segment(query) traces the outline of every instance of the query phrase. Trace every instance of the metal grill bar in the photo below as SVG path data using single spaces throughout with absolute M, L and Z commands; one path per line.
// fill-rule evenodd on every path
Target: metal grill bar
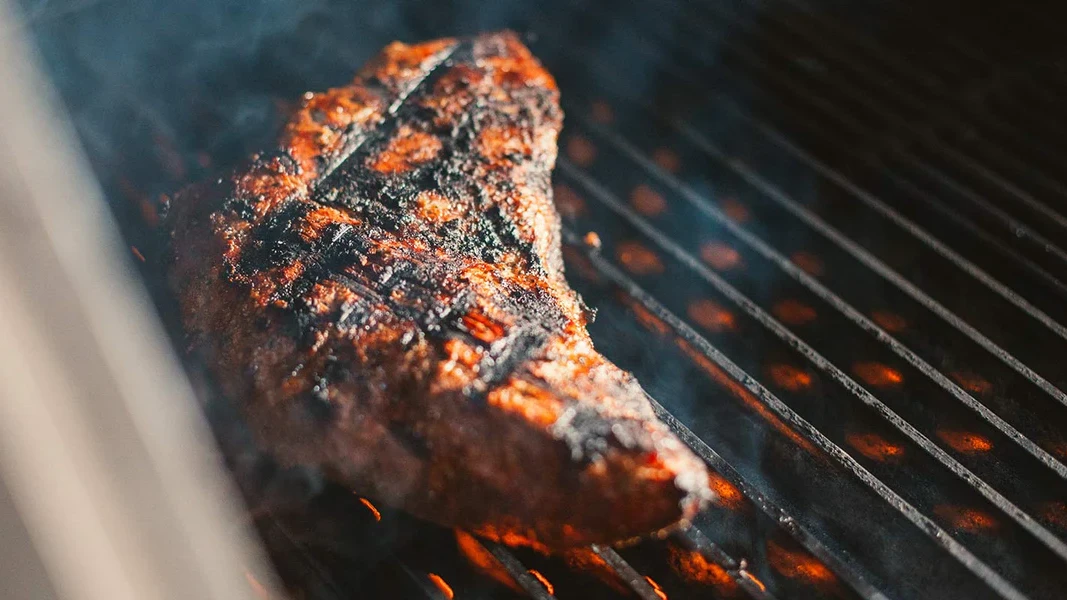
M 741 45 L 727 44 L 724 51 L 735 55 L 752 67 L 763 72 L 789 90 L 798 99 L 818 108 L 827 117 L 845 125 L 854 133 L 868 137 L 876 133 L 853 116 L 842 111 L 842 107 L 826 99 L 799 80 L 773 67 Z M 960 182 L 934 169 L 913 153 L 900 146 L 887 146 L 887 150 L 927 173 L 932 174 L 944 184 L 950 183 L 954 189 L 969 192 L 963 197 L 971 202 L 979 198 L 979 204 L 986 209 L 992 208 L 991 204 L 980 200 L 979 196 Z M 844 88 L 844 93 L 857 102 L 864 103 L 881 118 L 908 130 L 915 130 L 915 126 L 909 121 L 898 116 L 866 96 L 858 95 L 853 88 Z M 1001 224 L 1010 231 L 1031 239 L 1041 248 L 1045 248 L 1067 259 L 1067 253 L 1057 247 L 1044 237 L 1040 237 L 1029 227 L 1019 228 L 1022 222 L 1016 221 Z M 1027 200 L 1019 199 L 1034 205 L 1035 210 L 1044 211 L 1043 216 L 1063 226 L 1067 226 L 1067 219 L 1031 198 Z M 940 152 L 953 152 L 936 139 L 930 139 L 922 130 L 916 130 L 919 134 L 915 139 L 932 144 Z M 1051 318 L 1041 321 L 1067 340 L 1067 329 L 1050 324 Z M 694 78 L 686 75 L 685 80 L 701 89 L 707 89 Z M 730 71 L 729 67 L 716 63 L 713 68 Z M 930 247 L 943 254 L 944 244 Z M 1004 285 L 993 289 L 1003 296 Z M 876 160 L 871 156 L 867 160 Z M 1016 190 L 1026 196 L 1022 190 Z
M 774 600 L 775 596 L 763 587 L 758 586 L 744 568 L 724 554 L 703 532 L 696 528 L 689 528 L 678 533 L 676 537 L 681 538 L 685 544 L 697 550 L 724 568 L 738 586 L 745 591 L 747 595 L 757 600 Z M 866 598 L 874 600 L 885 600 L 884 596 L 870 585 L 851 574 L 850 570 L 841 565 L 840 569 L 831 567 L 839 575 L 851 576 L 849 583 Z M 669 414 L 658 403 L 652 400 L 658 414 L 663 413 Z
M 605 546 L 593 545 L 592 550 L 619 574 L 623 581 L 643 600 L 662 600 L 648 581 L 642 576 L 613 549 Z
M 703 145 L 709 153 L 770 198 L 828 239 L 854 258 L 894 285 L 1058 401 L 1067 407 L 1067 395 L 1045 379 L 917 287 L 857 243 L 851 240 L 806 208 L 791 199 L 760 175 L 736 159 L 730 158 L 686 124 L 671 119 L 670 124 L 694 143 Z M 993 284 L 1001 295 L 1021 308 L 1026 314 L 1047 325 L 1051 319 L 971 263 L 948 248 L 916 224 L 788 140 L 768 125 L 749 115 L 731 101 L 722 98 L 720 107 L 748 122 L 774 143 L 795 156 L 814 170 L 890 220 L 913 236 L 936 250 L 959 268 L 987 285 Z M 647 107 L 622 88 L 615 88 L 614 93 L 640 106 Z M 659 114 L 649 110 L 653 118 L 664 119 Z M 612 79 L 611 75 L 603 73 L 605 78 Z
M 555 596 L 548 593 L 541 583 L 536 579 L 508 549 L 500 544 L 484 540 L 479 540 L 482 545 L 496 558 L 509 574 L 529 596 L 535 600 L 555 600 Z
M 790 524 L 784 529 L 803 546 L 840 576 L 844 578 L 852 588 L 866 598 L 883 598 L 882 593 L 869 583 L 866 576 L 861 574 L 856 566 L 843 561 L 792 517 L 739 475 L 736 470 L 711 447 L 653 398 L 648 397 L 658 417 L 670 427 L 672 431 L 707 463 L 734 485 L 761 510 L 779 524 Z M 744 569 L 731 558 L 723 553 L 697 528 L 691 528 L 682 533 L 692 544 L 715 558 L 716 562 L 735 575 L 735 580 L 752 595 L 756 592 L 766 595 L 766 591 L 755 586 L 750 579 L 744 576 Z M 616 274 L 627 280 L 626 276 L 599 257 L 590 256 L 590 260 L 600 272 L 611 278 Z M 634 296 L 635 300 L 644 304 L 642 299 Z
M 682 320 L 661 305 L 635 282 L 609 263 L 594 254 L 589 257 L 599 271 L 637 300 L 648 310 L 669 325 L 676 334 L 698 349 L 702 354 L 725 370 L 729 375 L 755 395 L 763 404 L 837 462 L 874 492 L 985 583 L 1005 598 L 1019 599 L 1027 597 L 977 557 L 934 522 L 924 515 L 778 398 L 754 378 L 740 368 Z M 609 193 L 579 173 L 574 180 L 599 201 L 609 206 L 613 200 Z M 658 242 L 671 243 L 654 231 L 648 235 Z M 730 285 L 722 282 L 726 288 Z
M 763 310 L 758 305 L 696 259 L 595 183 L 568 161 L 560 160 L 559 169 L 567 178 L 575 181 L 595 198 L 642 232 L 720 292 L 767 329 L 801 353 L 810 363 L 828 375 L 862 402 L 875 409 L 878 414 L 951 472 L 976 490 L 996 507 L 1015 521 L 1061 558 L 1067 559 L 1067 545 L 925 436 L 888 406 L 869 393 L 860 385 Z M 641 157 L 641 168 L 651 171 L 656 167 Z
M 1067 467 L 985 406 L 955 383 L 837 295 L 760 239 L 732 221 L 711 203 L 653 163 L 617 135 L 581 117 L 586 127 L 597 132 L 646 170 L 724 228 L 743 241 L 762 256 L 775 264 L 807 289 L 831 305 L 859 327 L 889 347 L 899 356 L 904 359 L 970 409 L 1028 451 L 1032 455 L 1062 477 L 1067 478 Z M 726 157 L 721 153 L 716 156 L 725 161 Z
M 767 137 L 802 161 L 808 164 L 857 198 L 880 212 L 904 230 L 962 270 L 1041 323 L 1061 338 L 1067 340 L 1067 329 L 1061 325 L 1021 296 L 1015 293 L 984 271 L 951 249 L 935 237 L 887 205 L 861 189 L 843 176 L 825 166 L 811 155 L 788 142 L 780 135 L 768 135 Z M 752 123 L 763 133 L 774 130 L 747 114 L 731 100 L 709 91 L 709 99 L 721 104 L 722 107 Z M 666 71 L 676 72 L 661 54 L 653 49 L 650 53 L 654 55 Z M 680 79 L 701 90 L 708 91 L 702 84 L 685 75 L 679 75 Z M 821 103 L 828 114 L 835 113 L 835 107 L 816 97 L 812 101 Z M 873 257 L 861 249 L 857 243 L 852 246 Z M 962 324 L 964 322 L 953 315 L 953 319 Z M 816 215 L 807 211 L 812 218 L 819 219 Z M 642 47 L 638 39 L 634 47 Z M 631 94 L 622 94 L 629 99 Z M 682 133 L 690 129 L 686 127 Z M 609 78 L 613 76 L 604 74 Z
M 1032 208 L 1046 218 L 1067 229 L 1067 219 L 997 173 L 944 143 L 938 138 L 869 95 L 859 93 L 856 88 L 840 85 L 834 85 L 838 91 L 865 106 L 887 122 L 917 133 L 916 141 L 933 149 L 941 155 L 966 168 L 973 173 L 987 180 Z M 927 162 L 899 146 L 890 146 L 889 150 L 899 155 L 913 165 L 988 212 L 1000 216 L 1006 216 L 1005 212 L 983 200 L 971 189 L 955 179 L 934 168 Z M 793 85 L 804 86 L 798 96 L 814 94 L 813 90 L 805 86 L 802 82 L 775 68 L 741 46 L 731 46 L 730 50 L 735 51 L 749 63 L 774 74 L 781 80 L 791 81 Z M 724 3 L 716 3 L 717 16 L 728 18 L 737 29 L 752 31 L 748 24 L 731 13 L 722 10 Z M 776 39 L 768 39 L 764 36 L 767 46 L 773 48 L 784 57 L 788 52 Z M 1036 233 L 1024 230 L 1025 234 L 1037 237 Z M 870 128 L 863 126 L 863 132 L 870 133 Z M 941 118 L 953 119 L 947 115 Z M 1013 220 L 1017 227 L 1018 221 Z
M 646 168 L 673 190 L 766 258 L 776 264 L 791 277 L 831 305 L 854 323 L 888 346 L 899 356 L 915 367 L 958 400 L 1062 477 L 1067 478 L 1067 467 L 944 375 L 833 292 L 797 267 L 788 259 L 722 214 L 719 210 L 675 178 L 668 175 L 612 132 L 607 131 L 583 118 L 587 127 L 603 135 L 634 160 Z M 704 137 L 683 124 L 671 122 L 673 126 L 711 156 L 720 161 L 750 181 L 755 175 L 735 159 L 731 159 Z M 1026 377 L 1035 383 L 1044 382 L 1043 389 L 1062 402 L 1067 396 L 1031 371 L 1036 380 Z M 999 357 L 1010 365 L 1018 364 L 1025 376 L 1028 368 L 1005 351 L 998 348 L 989 340 L 985 341 L 1004 355 Z M 771 191 L 778 196 L 775 200 L 796 204 L 764 181 L 754 186 L 765 193 Z M 949 317 L 960 321 L 949 310 L 941 308 Z M 827 169 L 824 173 L 829 177 L 838 175 Z M 656 118 L 657 114 L 646 108 L 652 118 Z M 571 114 L 581 114 L 579 110 Z
M 885 78 L 870 77 L 871 70 L 861 67 L 857 55 L 834 56 L 834 52 L 841 49 L 827 44 L 827 38 L 815 34 L 799 26 L 794 20 L 781 18 L 776 10 L 762 11 L 761 16 L 771 19 L 783 29 L 802 39 L 806 45 L 823 48 L 823 56 L 833 56 L 838 63 L 877 87 L 884 93 L 893 95 L 912 107 L 921 110 L 928 108 L 927 103 L 917 97 L 912 91 L 915 85 L 931 88 L 929 83 L 914 66 L 905 66 L 897 60 L 895 54 L 868 36 L 860 36 L 854 30 L 839 26 L 821 11 L 813 10 L 803 2 L 789 0 L 794 7 L 811 11 L 804 14 L 810 19 L 828 29 L 835 40 L 846 39 L 855 44 L 875 50 L 883 66 L 889 65 L 900 79 L 910 79 L 903 85 L 891 85 Z M 1067 194 L 1067 186 L 1009 153 L 983 136 L 960 117 L 958 110 L 951 110 L 956 106 L 950 106 L 938 113 L 938 118 L 954 122 L 961 129 L 969 132 L 969 141 L 979 143 L 988 151 L 995 153 L 998 161 L 1009 164 L 1034 178 L 1038 178 L 1048 187 L 1062 194 Z M 940 101 L 950 98 L 939 85 L 932 88 L 932 96 Z M 726 3 L 713 3 L 717 10 L 734 10 Z M 1018 128 L 1007 127 L 1014 133 L 1014 140 L 1019 141 Z M 994 125 L 1003 128 L 1009 123 L 999 119 Z M 886 70 L 880 69 L 879 73 L 884 75 Z

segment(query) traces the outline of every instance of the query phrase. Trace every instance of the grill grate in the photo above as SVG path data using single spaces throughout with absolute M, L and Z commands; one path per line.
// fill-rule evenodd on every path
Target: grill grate
M 137 251 L 151 256 L 154 242 L 141 222 L 151 196 L 230 164 L 268 141 L 288 98 L 347 80 L 354 65 L 392 38 L 412 40 L 509 26 L 536 34 L 531 44 L 560 82 L 567 116 L 555 196 L 565 219 L 567 276 L 600 315 L 590 330 L 603 352 L 646 384 L 661 417 L 708 462 L 720 500 L 686 530 L 626 549 L 590 548 L 560 558 L 494 544 L 413 520 L 298 472 L 282 472 L 247 448 L 246 435 L 222 400 L 208 402 L 218 433 L 282 577 L 305 597 L 548 598 L 1056 598 L 1067 584 L 1067 377 L 1060 359 L 1067 347 L 1067 184 L 1062 101 L 1067 90 L 1056 8 L 1017 3 L 779 0 L 498 3 L 492 8 L 449 2 L 423 6 L 381 1 L 359 6 L 325 0 L 282 10 L 265 0 L 235 19 L 196 1 L 188 16 L 170 15 L 162 3 L 140 2 L 122 24 L 108 18 L 119 1 L 36 7 L 28 0 L 33 28 L 102 180 L 116 198 L 116 211 Z M 190 46 L 218 60 L 194 60 L 147 75 L 113 73 L 114 58 L 184 56 Z M 213 27 L 230 32 L 237 44 L 201 33 Z M 173 327 L 174 311 L 160 293 L 161 312 Z M 588 230 L 600 234 L 595 248 L 584 241 Z

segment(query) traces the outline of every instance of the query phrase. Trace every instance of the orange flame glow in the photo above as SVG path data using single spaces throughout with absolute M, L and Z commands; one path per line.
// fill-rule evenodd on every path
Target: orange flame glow
M 961 371 L 950 373 L 950 377 L 962 388 L 972 393 L 983 395 L 989 393 L 992 389 L 992 385 L 989 381 L 978 375 L 973 373 Z
M 741 384 L 735 380 L 725 371 L 696 348 L 680 337 L 676 337 L 675 342 L 679 349 L 684 353 L 714 381 L 729 392 L 784 436 L 814 456 L 820 456 L 819 451 L 805 438 L 796 432 Z M 668 335 L 671 331 L 671 327 L 653 314 L 632 297 L 621 292 L 618 299 L 632 310 L 642 326 L 661 335 Z
M 643 328 L 657 333 L 660 335 L 667 335 L 671 330 L 669 325 L 662 319 L 654 315 L 647 309 L 639 303 L 632 300 L 631 297 L 621 293 L 622 301 L 629 305 Z
M 707 299 L 699 299 L 691 302 L 687 308 L 687 314 L 692 320 L 710 332 L 717 333 L 736 329 L 736 323 L 734 315 L 717 303 Z
M 583 238 L 583 242 L 588 246 L 595 249 L 599 249 L 602 245 L 602 241 L 597 233 L 593 231 L 588 231 Z
M 900 459 L 904 454 L 904 447 L 899 444 L 892 443 L 876 433 L 848 433 L 846 437 L 846 442 L 861 454 L 873 460 L 884 462 L 891 462 Z
M 870 317 L 877 325 L 887 332 L 892 333 L 898 333 L 906 329 L 908 325 L 907 321 L 902 317 L 892 312 L 881 310 L 876 310 L 871 312 Z
M 381 521 L 381 514 L 377 508 L 367 499 L 363 497 L 359 497 L 359 501 L 370 511 L 376 521 Z
M 726 197 L 719 203 L 723 212 L 728 218 L 737 223 L 742 223 L 747 222 L 750 218 L 750 214 L 748 208 L 742 203 L 736 199 L 731 197 Z
M 667 207 L 667 202 L 661 194 L 645 184 L 640 184 L 633 189 L 630 195 L 630 204 L 640 213 L 647 216 L 654 217 L 659 215 L 666 211 Z
M 982 511 L 972 508 L 949 505 L 939 505 L 934 507 L 933 512 L 952 529 L 969 532 L 976 532 L 990 530 L 996 528 L 997 522 L 992 516 Z
M 772 568 L 788 578 L 795 579 L 801 579 L 814 584 L 822 584 L 831 582 L 836 580 L 836 576 L 827 567 L 814 557 L 802 551 L 792 551 L 778 544 L 772 540 L 767 542 L 768 560 Z
M 974 433 L 961 431 L 945 430 L 938 430 L 936 433 L 937 437 L 958 452 L 968 454 L 976 454 L 990 451 L 993 446 L 991 441 L 984 436 Z
M 142 219 L 149 227 L 154 228 L 158 226 L 160 222 L 160 216 L 155 203 L 129 180 L 120 176 L 117 180 L 120 193 L 129 201 L 137 206 L 141 214 Z M 162 195 L 160 205 L 169 201 L 168 196 Z
M 878 387 L 885 387 L 899 384 L 903 382 L 903 377 L 898 371 L 887 366 L 881 363 L 873 362 L 858 362 L 853 367 L 854 374 L 867 384 Z
M 625 241 L 618 244 L 616 251 L 617 258 L 629 272 L 639 275 L 649 275 L 662 273 L 664 269 L 662 262 L 656 253 L 636 241 Z
M 681 169 L 681 160 L 676 152 L 668 148 L 658 148 L 652 152 L 652 159 L 657 166 L 671 173 L 678 173 Z
M 610 104 L 603 100 L 598 100 L 591 101 L 590 110 L 592 120 L 603 125 L 611 124 L 614 120 L 614 112 Z
M 573 570 L 586 572 L 593 575 L 602 582 L 621 594 L 627 593 L 629 589 L 613 568 L 609 565 L 595 552 L 588 548 L 576 548 L 564 552 L 564 558 L 569 568 Z
M 701 258 L 714 269 L 722 271 L 734 269 L 741 265 L 741 256 L 736 250 L 720 242 L 708 242 L 701 246 Z
M 796 300 L 788 299 L 776 303 L 772 308 L 772 312 L 778 320 L 788 325 L 799 326 L 805 325 L 815 320 L 817 315 L 815 309 Z
M 818 277 L 824 274 L 825 270 L 823 263 L 818 257 L 810 253 L 803 251 L 799 251 L 791 255 L 790 259 L 795 265 L 808 274 L 814 277 Z
M 454 596 L 454 592 L 450 585 L 446 582 L 438 575 L 434 573 L 428 573 L 427 577 L 442 593 L 447 600 L 453 600 Z
M 662 589 L 659 584 L 655 581 L 649 576 L 645 576 L 646 580 L 652 588 L 654 592 L 660 600 L 668 600 L 668 596 Z
M 586 204 L 583 198 L 571 187 L 560 183 L 556 183 L 553 188 L 553 198 L 557 209 L 563 217 L 574 218 L 583 215 L 587 212 Z
M 737 586 L 736 582 L 725 569 L 718 565 L 709 561 L 703 554 L 694 550 L 690 551 L 673 545 L 668 546 L 669 563 L 674 571 L 681 578 L 687 582 L 695 584 L 715 587 L 724 595 L 732 595 L 736 590 Z
M 495 542 L 503 544 L 510 547 L 523 547 L 528 548 L 546 556 L 550 554 L 549 548 L 540 542 L 509 529 L 501 529 L 493 525 L 483 525 L 473 532 L 474 534 Z
M 538 571 L 533 569 L 529 569 L 528 573 L 538 580 L 550 595 L 554 595 L 554 587 L 545 576 Z
M 769 376 L 777 386 L 788 391 L 794 392 L 798 392 L 811 386 L 812 380 L 811 376 L 806 372 L 794 366 L 782 364 L 776 364 L 768 367 L 767 372 Z
M 767 589 L 765 584 L 756 577 L 750 573 L 742 570 L 741 575 L 758 587 L 762 592 L 766 592 Z
M 591 141 L 584 137 L 576 135 L 572 135 L 568 140 L 566 147 L 566 154 L 575 164 L 583 168 L 592 165 L 596 158 L 597 154 L 597 150 Z
M 455 533 L 458 548 L 469 562 L 485 575 L 499 583 L 521 594 L 522 589 L 495 557 L 480 543 L 471 535 L 456 528 Z
M 735 486 L 721 475 L 714 472 L 709 472 L 709 486 L 716 495 L 715 504 L 733 510 L 738 510 L 744 506 L 745 500 L 741 491 Z

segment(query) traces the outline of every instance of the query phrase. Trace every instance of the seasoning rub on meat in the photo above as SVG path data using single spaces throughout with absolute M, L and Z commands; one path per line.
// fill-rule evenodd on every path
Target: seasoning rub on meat
M 305 96 L 275 150 L 259 154 L 234 175 L 184 191 L 171 202 L 172 255 L 168 264 L 187 331 L 205 355 L 225 392 L 238 400 L 260 444 L 286 464 L 313 464 L 353 489 L 442 524 L 457 526 L 506 542 L 525 541 L 553 548 L 624 540 L 664 529 L 694 514 L 710 496 L 705 467 L 656 417 L 636 380 L 596 353 L 586 329 L 586 309 L 564 279 L 560 248 L 560 222 L 551 200 L 550 178 L 562 119 L 555 82 L 511 32 L 388 46 L 346 86 Z

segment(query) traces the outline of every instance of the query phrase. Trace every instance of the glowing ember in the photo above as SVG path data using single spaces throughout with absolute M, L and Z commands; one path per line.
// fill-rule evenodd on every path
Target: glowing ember
M 707 299 L 699 299 L 691 302 L 687 308 L 687 313 L 690 319 L 708 331 L 716 333 L 735 329 L 736 325 L 735 318 L 733 314 L 716 303 Z
M 572 218 L 580 216 L 586 213 L 586 205 L 582 197 L 569 186 L 562 184 L 556 184 L 553 189 L 554 201 L 557 209 L 562 216 Z
M 897 371 L 883 364 L 875 362 L 862 362 L 854 364 L 853 368 L 854 374 L 867 384 L 878 387 L 883 387 L 900 384 L 903 380 L 903 376 Z
M 792 443 L 817 457 L 822 456 L 812 443 L 795 431 L 745 387 L 699 350 L 680 337 L 676 337 L 675 342 L 679 349 L 714 381 L 728 391 L 748 408 L 756 413 L 782 435 L 788 438 Z M 661 335 L 668 335 L 671 331 L 671 327 L 653 314 L 639 302 L 627 294 L 620 292 L 618 296 L 621 302 L 632 310 L 639 321 L 644 327 Z
M 640 243 L 633 241 L 620 242 L 615 252 L 618 259 L 628 271 L 637 275 L 649 275 L 662 273 L 664 269 L 663 265 L 657 254 Z
M 890 462 L 900 459 L 904 454 L 904 446 L 893 443 L 875 433 L 848 433 L 846 437 L 846 442 L 863 456 L 882 462 Z
M 758 587 L 762 592 L 766 592 L 767 589 L 765 584 L 764 584 L 756 577 L 750 573 L 746 571 L 741 571 L 741 575 Z
M 824 267 L 822 261 L 814 255 L 804 251 L 800 251 L 793 254 L 790 258 L 793 263 L 802 270 L 812 276 L 817 277 L 824 274 Z
M 971 508 L 948 505 L 939 505 L 934 507 L 933 513 L 952 529 L 969 532 L 976 532 L 990 530 L 997 526 L 996 520 L 985 512 Z
M 983 395 L 988 393 L 992 390 L 992 385 L 989 381 L 978 375 L 973 373 L 961 371 L 950 373 L 950 377 L 959 385 L 964 389 L 972 393 Z
M 136 258 L 143 263 L 147 261 L 144 256 L 139 249 L 135 246 L 130 246 L 131 251 Z
M 937 437 L 958 452 L 968 454 L 976 454 L 990 451 L 992 448 L 992 442 L 984 436 L 978 434 L 962 431 L 944 430 L 940 430 L 936 432 Z
M 630 202 L 634 209 L 647 216 L 653 217 L 662 214 L 667 208 L 667 204 L 662 195 L 647 185 L 640 184 L 633 189 L 630 195 Z
M 721 209 L 728 218 L 737 223 L 744 223 L 750 219 L 750 214 L 748 209 L 744 204 L 732 197 L 727 197 L 720 202 Z
M 581 167 L 589 167 L 595 161 L 597 154 L 597 150 L 593 143 L 584 137 L 576 135 L 572 135 L 568 140 L 566 147 L 566 154 L 574 163 Z
M 772 540 L 767 542 L 767 551 L 768 561 L 774 569 L 783 575 L 792 579 L 800 579 L 816 584 L 834 581 L 836 577 L 828 568 L 814 557 L 800 550 L 792 551 L 778 544 Z
M 681 169 L 681 160 L 677 154 L 673 150 L 666 148 L 658 148 L 652 152 L 652 158 L 656 165 L 665 170 L 671 173 L 678 173 Z
M 592 231 L 585 233 L 583 240 L 586 245 L 595 249 L 599 249 L 602 244 L 601 240 L 598 234 Z
M 486 539 L 512 547 L 523 547 L 531 549 L 546 556 L 550 554 L 549 548 L 537 540 L 525 536 L 508 529 L 502 530 L 493 525 L 484 525 L 472 532 Z
M 458 548 L 468 561 L 482 573 L 501 584 L 521 593 L 522 589 L 493 555 L 471 535 L 457 529 L 455 533 Z
M 137 206 L 145 223 L 152 228 L 158 227 L 160 221 L 160 217 L 155 204 L 149 198 L 146 194 L 139 189 L 129 180 L 124 177 L 118 177 L 117 182 L 120 193 L 128 200 Z M 169 202 L 169 198 L 164 194 L 161 199 L 161 206 Z
M 741 263 L 741 256 L 736 250 L 720 242 L 708 242 L 701 246 L 701 258 L 714 269 L 722 271 L 737 268 Z
M 271 596 L 267 590 L 255 577 L 250 571 L 245 571 L 245 576 L 246 580 L 256 597 L 265 600 L 270 600 Z
M 447 600 L 453 600 L 454 596 L 454 593 L 450 585 L 442 579 L 439 575 L 432 573 L 428 573 L 427 577 L 442 593 Z
M 367 499 L 363 497 L 359 497 L 359 501 L 370 511 L 376 521 L 381 521 L 381 514 L 377 508 Z
M 654 592 L 660 600 L 667 600 L 667 595 L 662 589 L 658 583 L 654 581 L 651 577 L 645 576 L 646 580 L 652 588 Z
M 736 590 L 737 584 L 727 571 L 720 566 L 709 561 L 704 555 L 697 551 L 690 551 L 673 545 L 668 546 L 669 563 L 674 571 L 681 578 L 689 583 L 717 587 L 725 596 Z
M 595 122 L 606 125 L 612 123 L 614 120 L 614 112 L 610 104 L 602 100 L 595 100 L 591 103 L 590 110 L 592 118 Z
M 1053 454 L 1063 459 L 1067 459 L 1067 442 L 1051 443 L 1047 449 Z
M 671 330 L 670 326 L 639 303 L 635 302 L 626 302 L 633 311 L 635 316 L 640 324 L 647 329 L 655 332 L 661 335 L 667 335 Z
M 628 590 L 627 586 L 614 569 L 609 565 L 597 554 L 589 548 L 578 548 L 569 550 L 564 553 L 564 558 L 569 568 L 573 570 L 586 572 L 593 575 L 606 585 L 621 594 L 626 594 Z
M 714 503 L 727 509 L 737 510 L 743 507 L 745 502 L 742 492 L 734 485 L 719 474 L 712 471 L 709 475 L 709 486 L 716 495 Z
M 533 569 L 529 569 L 528 572 L 531 575 L 541 583 L 550 596 L 554 594 L 554 586 L 549 582 L 547 578 L 538 571 Z
M 772 312 L 778 320 L 788 325 L 799 326 L 805 325 L 816 319 L 816 313 L 814 308 L 795 300 L 788 299 L 776 303 L 772 308 Z
M 812 378 L 808 373 L 794 366 L 781 364 L 768 366 L 767 372 L 770 377 L 778 387 L 793 392 L 797 392 L 807 388 L 812 384 Z
M 793 443 L 815 456 L 821 456 L 818 450 L 806 438 L 795 431 L 746 388 L 710 359 L 683 339 L 677 337 L 676 344 L 689 358 L 717 383 L 729 391 L 744 404 Z
M 892 333 L 897 333 L 902 331 L 907 328 L 908 322 L 902 317 L 892 312 L 881 310 L 871 311 L 871 319 L 880 327 L 887 332 Z

